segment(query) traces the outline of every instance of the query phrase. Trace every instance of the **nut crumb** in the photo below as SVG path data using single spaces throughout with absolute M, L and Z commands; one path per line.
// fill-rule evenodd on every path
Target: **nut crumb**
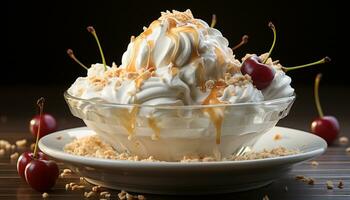
M 349 147 L 344 150 L 348 153 L 350 153 L 350 147 Z
M 332 181 L 328 180 L 326 183 L 327 189 L 333 189 L 334 187 L 334 185 Z
M 343 136 L 339 138 L 339 143 L 343 145 L 348 144 L 349 140 L 348 137 L 344 136 Z
M 18 152 L 16 152 L 12 154 L 11 153 L 10 158 L 12 160 L 17 160 L 19 156 Z
M 342 180 L 340 182 L 339 180 L 338 187 L 339 189 L 343 189 L 344 188 L 344 184 Z
M 71 173 L 73 172 L 69 169 L 65 169 L 64 168 L 63 173 Z
M 3 157 L 5 154 L 5 150 L 4 149 L 0 149 L 0 157 Z
M 45 192 L 42 194 L 42 198 L 48 198 L 49 196 L 49 194 Z
M 25 139 L 21 139 L 23 140 L 18 140 L 15 142 L 18 147 L 25 147 L 27 144 L 27 140 Z
M 91 192 L 84 192 L 84 197 L 90 198 L 91 197 L 96 195 L 97 194 L 93 191 L 89 191 Z
M 268 195 L 265 195 L 262 200 L 269 200 L 269 199 Z
M 282 139 L 282 135 L 280 133 L 276 133 L 273 138 L 275 141 L 281 140 Z
M 11 146 L 11 150 L 15 150 L 16 149 L 16 145 L 12 144 Z
M 57 136 L 56 138 L 57 140 L 61 140 L 62 138 L 62 136 Z
M 97 192 L 101 190 L 101 186 L 93 186 L 92 189 L 93 192 Z
M 313 166 L 318 166 L 320 164 L 316 161 L 312 161 L 311 164 Z
M 306 178 L 302 175 L 298 175 L 296 176 L 295 177 L 296 180 L 302 180 Z
M 308 177 L 307 182 L 309 185 L 314 185 L 315 181 L 313 180 L 315 179 L 309 178 Z

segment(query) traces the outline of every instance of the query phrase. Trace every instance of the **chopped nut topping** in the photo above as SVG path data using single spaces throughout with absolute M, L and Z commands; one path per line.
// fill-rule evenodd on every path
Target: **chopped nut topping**
M 280 140 L 282 139 L 282 135 L 280 133 L 276 133 L 273 138 L 275 141 Z
M 339 138 L 339 143 L 343 145 L 348 144 L 349 140 L 348 137 L 343 136 Z
M 348 153 L 350 153 L 350 147 L 349 147 L 344 150 Z
M 16 141 L 16 145 L 19 147 L 25 147 L 27 143 L 27 140 L 25 139 L 21 139 L 23 140 L 18 140 Z
M 313 166 L 318 166 L 320 164 L 316 161 L 312 161 L 311 164 Z
M 339 189 L 343 189 L 344 187 L 343 181 L 339 181 L 338 186 Z
M 101 186 L 93 186 L 92 189 L 92 191 L 97 192 L 101 190 Z
M 213 89 L 215 84 L 216 83 L 212 80 L 208 80 L 207 82 L 206 80 L 205 87 L 208 89 Z
M 12 154 L 11 153 L 10 158 L 12 160 L 17 160 L 19 156 L 20 155 L 16 152 Z
M 5 150 L 4 149 L 0 149 L 0 157 L 3 157 L 5 154 Z
M 326 183 L 327 189 L 333 189 L 334 187 L 334 185 L 332 181 L 328 180 Z
M 42 198 L 48 198 L 49 196 L 49 194 L 45 192 L 42 194 Z
M 65 169 L 64 168 L 63 173 L 71 173 L 73 172 L 69 169 Z

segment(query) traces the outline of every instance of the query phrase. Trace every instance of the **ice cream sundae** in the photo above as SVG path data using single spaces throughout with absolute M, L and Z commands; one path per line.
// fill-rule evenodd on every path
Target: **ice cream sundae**
M 291 79 L 285 72 L 287 68 L 280 65 L 278 61 L 273 61 L 270 56 L 273 46 L 269 53 L 260 55 L 248 54 L 241 60 L 236 59 L 228 41 L 220 31 L 210 26 L 203 20 L 194 18 L 190 10 L 183 11 L 162 12 L 160 17 L 148 26 L 143 28 L 143 32 L 136 37 L 132 36 L 119 66 L 113 62 L 111 66 L 105 64 L 101 47 L 94 29 L 88 30 L 93 33 L 98 43 L 101 52 L 103 63 L 92 64 L 87 70 L 87 76 L 78 78 L 67 91 L 68 95 L 83 100 L 91 100 L 119 105 L 136 105 L 133 107 L 129 107 L 127 111 L 119 114 L 126 118 L 121 123 L 127 131 L 131 141 L 137 123 L 143 124 L 134 120 L 138 115 L 147 117 L 149 126 L 154 132 L 152 139 L 158 140 L 163 127 L 169 125 L 169 121 L 164 123 L 164 119 L 153 120 L 161 116 L 173 116 L 174 112 L 169 113 L 152 108 L 152 106 L 175 107 L 202 106 L 201 111 L 211 122 L 209 126 L 215 127 L 216 133 L 216 143 L 219 145 L 224 121 L 235 119 L 230 117 L 242 114 L 241 120 L 250 115 L 255 108 L 247 108 L 243 111 L 238 109 L 235 114 L 225 117 L 225 112 L 230 112 L 223 105 L 230 105 L 261 102 L 294 96 L 294 90 L 290 85 Z M 250 120 L 256 124 L 259 120 L 254 118 L 256 114 L 252 114 L 253 118 L 247 118 L 240 122 L 245 123 Z M 73 51 L 67 52 L 75 59 Z M 189 113 L 182 113 L 181 117 L 187 116 Z M 104 127 L 99 130 L 107 133 Z M 242 128 L 247 132 L 252 131 Z M 276 33 L 273 26 L 274 36 Z

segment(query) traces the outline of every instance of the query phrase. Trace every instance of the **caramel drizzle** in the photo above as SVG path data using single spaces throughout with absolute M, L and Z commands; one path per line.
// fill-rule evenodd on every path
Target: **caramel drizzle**
M 223 114 L 224 108 L 219 108 L 221 107 L 216 108 L 212 107 L 213 108 L 204 108 L 203 111 L 204 112 L 208 114 L 215 127 L 216 131 L 216 144 L 220 144 L 221 142 L 221 137 L 223 118 L 224 118 Z M 203 101 L 202 105 L 206 105 L 221 104 L 217 97 L 218 88 L 215 85 L 211 90 L 209 94 L 205 100 Z
M 224 56 L 221 50 L 217 47 L 215 47 L 215 52 L 218 62 L 218 63 L 221 67 L 225 62 Z
M 196 74 L 197 85 L 200 87 L 201 91 L 205 92 L 206 91 L 205 82 L 205 70 L 203 66 L 203 64 L 204 63 L 200 62 L 197 67 Z
M 122 111 L 121 116 L 121 121 L 122 125 L 127 131 L 129 135 L 128 138 L 130 141 L 133 138 L 134 132 L 136 126 L 136 122 L 137 114 L 139 110 L 140 109 L 136 106 L 132 108 L 130 112 L 126 109 Z
M 152 136 L 152 140 L 158 140 L 160 137 L 160 129 L 157 125 L 157 122 L 155 118 L 151 117 L 148 118 L 148 123 L 152 130 L 153 130 L 154 134 Z

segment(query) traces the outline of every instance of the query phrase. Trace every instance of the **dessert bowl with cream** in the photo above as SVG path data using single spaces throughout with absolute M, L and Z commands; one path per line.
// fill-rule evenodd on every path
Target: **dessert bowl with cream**
M 82 119 L 88 127 L 96 132 L 100 138 L 112 145 L 119 152 L 126 151 L 141 158 L 152 156 L 158 160 L 171 161 L 181 160 L 185 156 L 206 156 L 225 157 L 242 151 L 242 148 L 252 146 L 258 138 L 277 124 L 279 120 L 287 115 L 295 98 L 294 89 L 290 86 L 291 78 L 283 71 L 283 67 L 277 62 L 272 61 L 268 54 L 259 55 L 261 60 L 266 60 L 264 64 L 273 72 L 274 77 L 267 87 L 260 89 L 255 85 L 250 75 L 241 71 L 242 62 L 236 59 L 227 40 L 220 31 L 210 26 L 202 20 L 194 18 L 190 10 L 183 12 L 174 11 L 161 13 L 161 17 L 153 22 L 137 37 L 132 36 L 126 51 L 123 55 L 120 67 L 113 63 L 111 67 L 104 64 L 93 64 L 87 71 L 87 76 L 78 78 L 64 94 L 66 100 L 73 115 Z M 243 58 L 243 62 L 252 55 L 248 55 Z

